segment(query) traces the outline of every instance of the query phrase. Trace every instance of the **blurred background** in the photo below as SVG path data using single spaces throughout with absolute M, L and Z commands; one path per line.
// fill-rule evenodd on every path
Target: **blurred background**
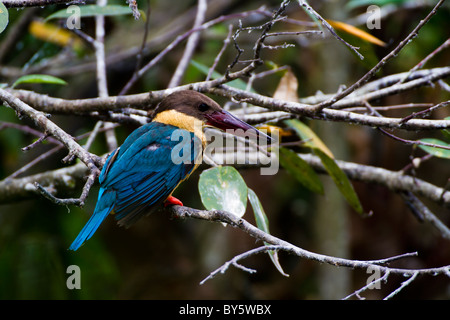
M 322 265 L 280 252 L 280 263 L 289 277 L 282 276 L 264 253 L 242 261 L 243 265 L 258 270 L 252 275 L 233 267 L 200 286 L 200 281 L 231 258 L 258 245 L 254 239 L 237 229 L 205 221 L 172 219 L 167 213 L 161 212 L 144 218 L 128 229 L 118 227 L 112 218 L 106 220 L 92 239 L 76 252 L 66 250 L 93 212 L 98 190 L 97 185 L 92 189 L 85 208 L 58 206 L 41 197 L 0 205 L 0 299 L 340 299 L 365 285 L 369 275 L 364 271 Z M 329 177 L 321 176 L 325 187 L 325 196 L 314 195 L 282 169 L 274 176 L 261 176 L 259 168 L 239 170 L 249 187 L 260 197 L 269 220 L 272 234 L 307 250 L 349 259 L 372 260 L 417 251 L 419 256 L 398 261 L 393 266 L 408 268 L 436 267 L 450 264 L 450 243 L 428 224 L 420 222 L 411 212 L 402 197 L 380 186 L 355 182 L 354 186 L 366 211 L 373 211 L 373 216 L 364 218 L 351 210 Z M 369 5 L 390 6 L 392 12 L 382 17 L 380 29 L 368 30 L 364 23 L 357 26 L 387 43 L 385 47 L 377 46 L 345 33 L 338 33 L 366 56 L 363 61 L 333 37 L 298 37 L 293 48 L 262 51 L 266 64 L 261 70 L 269 69 L 270 63 L 289 66 L 299 81 L 298 97 L 337 92 L 342 84 L 351 85 L 397 45 L 430 12 L 434 1 L 337 1 L 311 1 L 311 5 L 325 18 L 355 24 L 357 16 L 365 12 Z M 66 6 L 49 6 L 44 8 L 9 9 L 10 23 L 0 37 L 0 46 L 13 31 L 17 33 L 14 44 L 0 54 L 0 82 L 10 85 L 20 76 L 29 72 L 51 74 L 68 81 L 66 86 L 47 84 L 24 85 L 20 88 L 67 99 L 98 97 L 93 50 L 83 41 L 68 45 L 49 41 L 32 30 L 29 26 Z M 338 159 L 399 171 L 410 163 L 412 155 L 425 155 L 421 151 L 388 138 L 372 128 L 329 122 L 307 121 Z M 135 49 L 140 47 L 145 30 L 145 19 L 136 20 L 130 15 L 106 17 L 106 48 L 109 95 L 117 95 L 132 75 L 136 62 Z M 195 17 L 197 1 L 151 0 L 148 33 L 148 45 L 143 62 L 149 61 L 178 35 L 191 27 Z M 376 76 L 381 76 L 408 71 L 450 37 L 450 8 L 447 3 L 426 25 L 409 45 Z M 35 137 L 15 128 L 0 126 L 0 181 L 51 148 L 52 144 L 44 143 L 28 152 L 22 152 L 21 148 L 30 144 Z M 166 88 L 183 52 L 184 42 L 146 74 L 128 93 L 139 93 Z M 450 278 L 442 276 L 420 278 L 397 295 L 395 299 L 450 299 Z M 238 23 L 233 19 L 204 31 L 193 59 L 206 66 L 211 66 L 228 33 L 228 23 Z M 207 20 L 223 15 L 257 9 L 264 4 L 271 10 L 279 6 L 279 1 L 209 0 Z M 450 99 L 450 93 L 432 86 L 381 99 L 377 105 L 413 103 L 436 103 Z M 416 175 L 442 188 L 450 176 L 448 160 L 434 158 L 422 165 Z M 54 115 L 51 119 L 74 137 L 92 129 L 96 120 L 85 117 Z M 197 186 L 199 173 L 208 166 L 204 165 L 174 193 L 187 206 L 203 209 Z M 405 278 L 392 275 L 381 288 L 364 292 L 367 299 L 381 299 L 396 289 Z M 33 167 L 21 176 L 60 168 L 66 153 L 62 151 Z M 254 83 L 254 90 L 265 95 L 273 95 L 282 74 L 276 73 Z M 81 290 L 69 290 L 66 286 L 69 265 L 79 265 L 81 272 Z M 29 124 L 26 119 L 20 120 L 12 109 L 0 105 L 0 122 Z M 450 65 L 450 52 L 447 48 L 427 63 L 426 68 Z M 289 18 L 312 21 L 295 1 L 287 9 Z M 183 81 L 187 83 L 204 80 L 205 74 L 190 64 Z M 216 69 L 222 73 L 237 54 L 233 46 L 229 46 Z M 425 202 L 445 224 L 450 225 L 450 210 Z M 103 134 L 98 136 L 90 151 L 99 155 L 108 152 Z M 242 34 L 238 43 L 249 55 L 255 40 L 252 34 Z M 83 18 L 80 29 L 93 37 L 95 27 L 94 18 Z M 123 125 L 115 129 L 120 144 L 135 127 Z M 413 139 L 425 137 L 424 133 L 401 132 L 402 138 Z M 404 117 L 417 109 L 390 111 L 390 116 Z M 258 25 L 263 19 L 243 19 L 244 25 Z M 139 9 L 147 13 L 148 1 L 137 1 Z M 441 118 L 449 115 L 448 108 L 439 110 L 434 116 Z M 79 197 L 81 185 L 79 189 L 67 197 Z M 254 224 L 252 213 L 243 216 Z M 63 26 L 58 20 L 51 20 L 55 26 Z M 227 102 L 221 98 L 213 97 L 220 103 Z M 121 0 L 109 4 L 125 4 Z

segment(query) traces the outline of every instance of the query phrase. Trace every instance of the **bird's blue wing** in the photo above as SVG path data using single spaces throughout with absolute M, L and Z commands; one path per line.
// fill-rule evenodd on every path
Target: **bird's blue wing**
M 186 131 L 181 140 L 172 139 L 173 132 L 180 129 L 169 125 L 153 122 L 141 127 L 133 132 L 125 141 L 122 146 L 114 151 L 106 161 L 99 178 L 101 187 L 96 207 L 92 216 L 69 249 L 76 250 L 85 241 L 89 239 L 109 213 L 114 209 L 115 216 L 121 225 L 129 226 L 143 215 L 162 202 L 169 196 L 182 180 L 186 179 L 195 167 L 195 161 L 201 154 L 201 141 L 192 133 Z M 177 163 L 173 161 L 173 151 L 176 146 L 180 149 L 190 152 L 186 162 Z
M 153 128 L 146 133 L 123 153 L 119 153 L 118 158 L 110 170 L 104 184 L 113 187 L 117 192 L 116 205 L 114 209 L 115 217 L 121 225 L 129 226 L 152 208 L 163 202 L 173 191 L 182 180 L 186 179 L 195 167 L 195 160 L 201 151 L 201 141 L 192 133 L 186 131 L 183 140 L 172 140 L 172 132 L 179 129 L 175 127 L 156 123 Z M 180 149 L 188 150 L 190 154 L 186 163 L 175 163 L 173 157 L 173 151 L 176 147 Z M 125 166 L 127 170 L 120 170 Z

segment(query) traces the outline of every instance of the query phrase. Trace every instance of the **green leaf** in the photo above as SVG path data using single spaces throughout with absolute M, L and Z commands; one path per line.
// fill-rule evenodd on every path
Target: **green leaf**
M 261 203 L 255 192 L 252 189 L 248 188 L 248 198 L 253 209 L 254 214 L 257 227 L 268 234 L 270 234 L 269 229 L 269 224 L 268 220 Z M 268 253 L 272 261 L 279 272 L 284 276 L 288 277 L 289 275 L 285 273 L 280 264 L 278 258 L 278 251 L 269 251 Z M 265 245 L 269 245 L 269 244 L 265 242 Z
M 53 76 L 40 74 L 31 74 L 29 75 L 25 75 L 16 80 L 12 86 L 12 88 L 13 88 L 20 84 L 25 83 L 46 83 L 50 84 L 67 85 L 67 82 L 59 78 Z
M 305 141 L 305 146 L 322 150 L 325 153 L 331 158 L 334 158 L 334 155 L 322 141 L 308 126 L 296 119 L 293 119 L 285 121 L 290 127 L 294 129 L 303 141 Z
M 446 138 L 450 140 L 450 130 L 446 129 L 442 129 L 441 132 Z
M 241 79 L 235 79 L 226 84 L 237 89 L 246 90 L 247 86 L 246 82 Z M 193 66 L 198 70 L 206 76 L 209 72 L 209 68 L 205 65 L 197 61 L 191 59 L 190 64 Z M 219 73 L 215 71 L 213 71 L 212 75 L 212 79 L 217 79 L 223 76 Z M 254 90 L 250 90 L 251 92 L 255 92 Z
M 352 9 L 359 7 L 367 7 L 371 5 L 384 6 L 384 5 L 401 4 L 405 3 L 410 0 L 351 0 L 346 3 L 345 7 L 351 10 Z
M 307 126 L 301 122 L 295 119 L 285 121 L 290 127 L 294 129 L 297 133 L 305 142 L 305 146 L 310 147 L 313 151 L 320 159 L 326 170 L 333 180 L 344 197 L 354 210 L 363 215 L 363 209 L 356 193 L 354 190 L 352 185 L 345 173 L 338 166 L 335 161 L 332 153 L 315 133 Z
M 100 6 L 96 5 L 85 5 L 80 7 L 80 17 L 91 17 L 99 15 L 108 16 L 124 15 L 128 14 L 132 14 L 132 11 L 129 6 L 115 5 Z M 58 18 L 67 18 L 72 17 L 74 13 L 65 9 L 62 9 L 52 14 L 45 19 L 45 21 Z
M 437 157 L 441 158 L 450 159 L 450 150 L 440 148 L 436 147 L 426 146 L 422 145 L 418 145 L 421 149 L 430 154 Z M 447 147 L 450 147 L 450 144 L 447 143 L 438 139 L 432 138 L 426 138 L 418 140 L 420 141 L 432 144 L 439 145 Z
M 363 214 L 363 209 L 358 197 L 351 183 L 346 175 L 339 167 L 336 163 L 334 159 L 331 158 L 324 152 L 320 149 L 316 148 L 312 150 L 319 157 L 326 170 L 331 177 L 342 194 L 352 208 L 360 214 Z
M 448 129 L 442 129 L 441 132 L 446 138 L 450 140 L 450 130 Z M 445 120 L 450 120 L 450 116 L 445 118 L 443 119 Z
M 7 9 L 5 6 L 1 1 L 0 4 L 0 33 L 2 33 L 6 28 L 9 22 L 9 14 Z
M 319 177 L 309 164 L 300 157 L 293 151 L 289 149 L 281 147 L 279 150 L 279 160 L 281 165 L 293 176 L 304 186 L 313 192 L 320 194 L 324 193 L 323 185 Z
M 234 214 L 239 217 L 243 216 L 246 210 L 248 189 L 246 184 L 242 177 L 234 167 L 228 166 L 224 167 L 220 166 L 203 171 L 200 176 L 198 187 L 202 202 L 206 209 L 211 210 L 223 210 Z

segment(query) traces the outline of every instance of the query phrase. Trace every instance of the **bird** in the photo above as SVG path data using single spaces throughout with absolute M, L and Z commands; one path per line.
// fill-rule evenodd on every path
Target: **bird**
M 175 91 L 162 99 L 153 112 L 152 120 L 133 131 L 125 140 L 122 145 L 111 152 L 104 163 L 98 179 L 100 184 L 97 202 L 93 213 L 68 249 L 74 251 L 78 250 L 85 242 L 91 238 L 108 215 L 112 214 L 120 226 L 129 227 L 142 217 L 151 213 L 164 206 L 177 205 L 184 205 L 180 200 L 172 196 L 175 189 L 192 174 L 202 161 L 203 151 L 207 143 L 203 128 L 208 127 L 214 127 L 222 130 L 235 129 L 236 135 L 241 135 L 243 132 L 250 136 L 266 139 L 269 143 L 272 138 L 221 108 L 219 104 L 204 94 L 191 90 Z

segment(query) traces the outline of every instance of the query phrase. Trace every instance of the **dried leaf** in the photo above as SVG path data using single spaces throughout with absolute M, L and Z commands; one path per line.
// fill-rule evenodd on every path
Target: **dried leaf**
M 294 102 L 298 102 L 298 96 L 297 92 L 298 88 L 298 80 L 290 69 L 288 69 L 283 76 L 280 81 L 277 88 L 274 93 L 273 98 L 286 101 Z

